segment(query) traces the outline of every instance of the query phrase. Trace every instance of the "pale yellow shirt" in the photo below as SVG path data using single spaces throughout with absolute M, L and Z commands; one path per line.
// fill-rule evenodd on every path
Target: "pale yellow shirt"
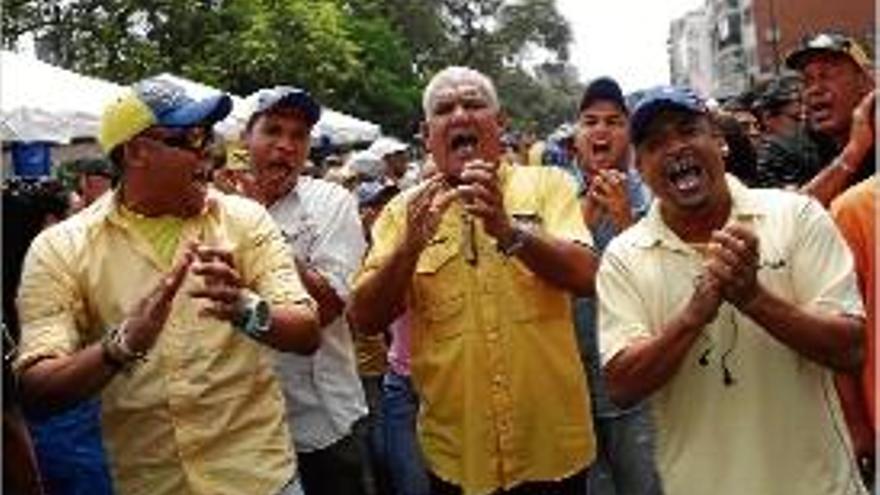
M 463 487 L 465 494 L 482 494 L 536 480 L 560 480 L 586 468 L 594 456 L 594 438 L 591 424 L 588 391 L 573 329 L 569 294 L 540 279 L 515 258 L 502 255 L 491 238 L 483 232 L 479 220 L 474 220 L 475 263 L 466 261 L 470 256 L 462 207 L 456 202 L 445 214 L 434 238 L 420 256 L 406 303 L 412 317 L 412 377 L 420 398 L 419 439 L 431 471 L 441 478 Z M 582 220 L 573 182 L 559 169 L 502 166 L 499 176 L 507 212 L 530 224 L 540 233 L 589 245 L 593 242 Z M 374 243 L 358 281 L 381 265 L 400 242 L 405 228 L 406 204 L 412 193 L 396 197 L 384 210 L 373 228 Z
M 186 293 L 202 283 L 200 277 L 187 275 L 166 323 L 146 361 L 138 365 L 131 374 L 119 373 L 102 392 L 102 428 L 115 489 L 122 494 L 164 495 L 193 494 L 216 495 L 243 493 L 273 495 L 295 474 L 295 459 L 290 445 L 281 392 L 272 369 L 270 350 L 233 329 L 228 323 L 196 315 L 205 303 L 192 298 Z M 26 257 L 18 299 L 22 328 L 21 352 L 16 366 L 23 369 L 41 357 L 70 354 L 100 339 L 107 330 L 120 323 L 129 309 L 157 285 L 168 269 L 145 238 L 121 217 L 114 195 L 107 195 L 87 209 L 40 234 Z M 184 222 L 174 259 L 180 259 L 190 239 L 230 248 L 244 283 L 274 304 L 309 302 L 282 236 L 263 207 L 249 200 L 214 193 L 206 212 Z
M 176 253 L 185 219 L 172 216 L 148 217 L 129 210 L 124 205 L 120 205 L 118 212 L 122 222 L 142 237 L 148 242 L 159 259 L 165 266 L 169 267 L 173 266 L 174 257 Z
M 658 432 L 656 458 L 666 494 L 759 494 L 838 495 L 860 493 L 858 472 L 853 464 L 845 426 L 830 371 L 784 345 L 730 305 L 724 304 L 684 359 L 675 376 L 649 399 Z M 743 223 L 755 231 L 760 243 L 759 281 L 773 293 L 804 308 L 825 313 L 862 314 L 862 309 L 854 278 L 852 258 L 829 217 L 820 204 L 802 195 L 774 190 L 749 190 L 729 175 L 728 180 L 733 200 L 731 220 Z M 597 280 L 601 357 L 605 365 L 632 342 L 652 335 L 682 309 L 691 295 L 702 261 L 699 253 L 681 241 L 663 222 L 655 202 L 646 218 L 613 240 L 605 252 Z M 735 385 L 723 384 L 723 355 Z M 698 363 L 708 348 L 707 365 Z

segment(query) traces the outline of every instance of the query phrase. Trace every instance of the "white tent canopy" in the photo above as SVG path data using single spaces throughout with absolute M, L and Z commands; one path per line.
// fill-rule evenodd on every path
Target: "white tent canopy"
M 101 110 L 124 91 L 124 87 L 114 83 L 82 75 L 50 65 L 33 57 L 3 50 L 0 56 L 0 137 L 6 140 L 67 142 L 76 137 L 92 137 L 97 135 Z M 320 120 L 312 131 L 313 140 L 325 136 L 334 144 L 347 144 L 372 141 L 381 134 L 380 126 L 324 107 Z M 227 135 L 235 135 L 242 129 L 246 121 L 249 105 L 246 99 L 233 95 L 234 106 L 232 114 L 218 125 L 218 130 Z M 159 76 L 179 84 L 194 97 L 199 98 L 218 93 L 218 89 L 167 73 Z
M 320 119 L 312 130 L 312 137 L 315 141 L 325 135 L 331 143 L 337 145 L 364 142 L 372 142 L 380 136 L 381 132 L 380 126 L 328 108 L 324 107 Z M 244 127 L 251 110 L 253 103 L 249 98 L 243 98 L 233 95 L 233 110 L 228 118 L 219 123 L 217 127 L 218 131 L 227 136 L 237 136 Z M 221 90 L 168 73 L 157 76 L 183 87 L 191 95 L 197 98 L 202 98 L 217 94 Z
M 4 50 L 0 56 L 0 131 L 4 140 L 68 142 L 71 138 L 97 135 L 101 109 L 124 91 L 122 87 L 113 83 L 85 76 L 47 64 L 32 57 Z

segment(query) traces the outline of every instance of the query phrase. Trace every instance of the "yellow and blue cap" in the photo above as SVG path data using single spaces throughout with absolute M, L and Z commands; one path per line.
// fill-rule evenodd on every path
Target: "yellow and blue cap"
M 169 81 L 156 78 L 150 78 L 135 83 L 130 90 L 105 108 L 101 118 L 98 140 L 105 153 L 109 153 L 117 146 L 126 142 L 141 132 L 153 126 L 176 127 L 210 126 L 226 117 L 232 109 L 232 101 L 229 95 L 223 93 L 200 100 L 191 98 L 182 87 Z

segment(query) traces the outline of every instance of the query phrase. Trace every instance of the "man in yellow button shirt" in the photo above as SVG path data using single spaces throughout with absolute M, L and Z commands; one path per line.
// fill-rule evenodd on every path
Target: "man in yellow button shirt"
M 586 490 L 585 470 L 594 457 L 594 438 L 590 422 L 587 383 L 579 358 L 571 315 L 570 293 L 591 294 L 597 261 L 576 199 L 574 182 L 560 168 L 516 167 L 501 161 L 503 118 L 492 81 L 469 68 L 451 67 L 440 71 L 426 87 L 423 100 L 427 146 L 440 173 L 392 200 L 377 218 L 373 231 L 373 245 L 355 285 L 350 311 L 354 329 L 379 332 L 406 310 L 411 316 L 411 373 L 420 401 L 419 438 L 431 475 L 431 493 L 503 493 L 581 494 Z
M 211 176 L 207 152 L 211 126 L 230 112 L 231 102 L 225 94 L 195 102 L 179 87 L 157 78 L 139 82 L 106 108 L 101 121 L 100 142 L 121 174 L 120 186 L 71 218 L 42 232 L 33 243 L 26 258 L 17 300 L 22 332 L 17 368 L 21 374 L 22 394 L 34 407 L 59 408 L 101 394 L 102 429 L 115 490 L 124 495 L 239 494 L 297 494 L 295 457 L 290 446 L 282 396 L 267 347 L 302 353 L 312 353 L 318 345 L 317 322 L 312 300 L 304 290 L 281 233 L 265 209 L 251 200 L 219 194 L 207 187 Z

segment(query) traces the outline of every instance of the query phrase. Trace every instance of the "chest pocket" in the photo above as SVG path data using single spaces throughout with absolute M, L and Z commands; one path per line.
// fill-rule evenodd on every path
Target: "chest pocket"
M 422 253 L 416 266 L 416 270 L 413 294 L 418 311 L 428 326 L 437 327 L 430 330 L 436 337 L 443 338 L 461 334 L 463 327 L 462 323 L 451 321 L 464 313 L 466 292 L 465 290 L 459 250 L 453 237 L 437 236 Z

